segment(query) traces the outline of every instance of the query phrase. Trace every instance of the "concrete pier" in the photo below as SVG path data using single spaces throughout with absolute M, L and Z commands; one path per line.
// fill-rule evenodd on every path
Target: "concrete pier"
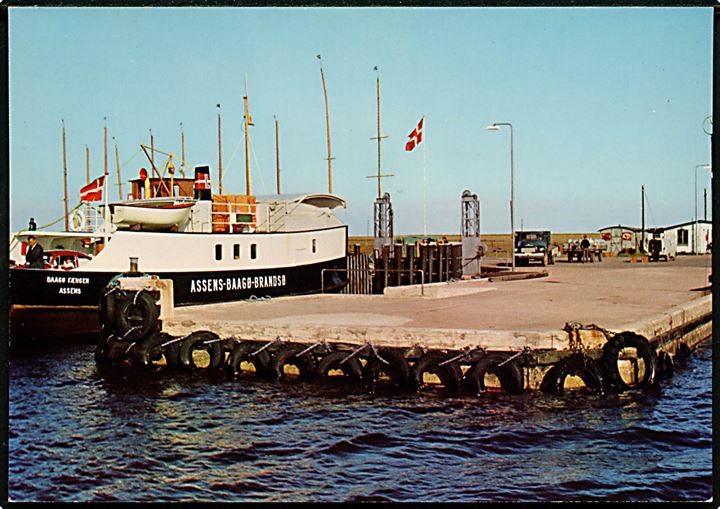
M 525 347 L 536 349 L 562 349 L 568 346 L 568 334 L 563 330 L 566 323 L 594 324 L 613 331 L 632 330 L 650 338 L 667 332 L 677 325 L 711 313 L 711 297 L 708 291 L 697 290 L 707 285 L 711 257 L 679 257 L 675 262 L 661 262 L 650 264 L 631 264 L 627 258 L 609 258 L 601 263 L 573 264 L 560 263 L 547 267 L 548 276 L 535 279 L 494 282 L 475 280 L 425 285 L 425 297 L 401 295 L 406 287 L 389 288 L 388 295 L 316 295 L 176 308 L 173 317 L 163 322 L 163 331 L 175 336 L 201 329 L 211 330 L 220 336 L 265 340 L 284 339 L 301 342 L 336 341 L 351 344 L 373 343 L 379 346 L 409 347 L 418 344 L 451 349 L 478 346 L 488 349 L 521 350 Z M 581 332 L 587 346 L 601 344 L 605 336 L 593 330 Z

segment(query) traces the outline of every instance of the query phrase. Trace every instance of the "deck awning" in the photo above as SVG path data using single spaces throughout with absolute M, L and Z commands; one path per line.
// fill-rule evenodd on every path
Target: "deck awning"
M 307 194 L 286 194 L 259 196 L 255 199 L 259 203 L 277 203 L 284 202 L 289 204 L 293 203 L 296 204 L 303 203 L 320 208 L 326 208 L 333 209 L 337 207 L 347 208 L 347 205 L 345 200 L 336 195 L 327 193 L 311 193 Z

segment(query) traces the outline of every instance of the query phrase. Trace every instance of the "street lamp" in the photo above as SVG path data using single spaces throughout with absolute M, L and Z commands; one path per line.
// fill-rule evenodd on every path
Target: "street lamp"
M 511 231 L 511 250 L 512 271 L 515 272 L 515 259 L 514 255 L 515 245 L 514 214 L 514 151 L 513 128 L 511 123 L 494 123 L 491 125 L 487 126 L 487 130 L 498 131 L 500 130 L 500 126 L 509 126 L 510 130 L 510 151 L 511 173 L 511 190 L 510 209 Z
M 694 197 L 694 211 L 695 219 L 694 217 L 693 238 L 693 245 L 692 250 L 693 254 L 697 254 L 697 223 L 698 219 L 697 214 L 697 172 L 698 168 L 704 167 L 711 168 L 711 165 L 707 164 L 700 164 L 695 166 L 695 174 Z

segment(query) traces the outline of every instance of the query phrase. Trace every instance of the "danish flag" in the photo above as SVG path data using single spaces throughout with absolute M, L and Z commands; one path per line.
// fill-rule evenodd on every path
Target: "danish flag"
M 424 117 L 422 117 L 416 128 L 411 132 L 409 136 L 410 140 L 406 143 L 405 150 L 407 151 L 411 151 L 419 144 L 423 141 L 423 127 Z
M 102 176 L 92 181 L 90 184 L 85 186 L 80 189 L 80 201 L 90 202 L 97 201 L 102 201 L 103 197 L 103 192 L 105 180 L 105 176 Z

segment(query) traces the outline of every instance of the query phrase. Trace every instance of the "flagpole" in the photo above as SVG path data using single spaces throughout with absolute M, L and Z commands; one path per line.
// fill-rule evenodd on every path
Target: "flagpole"
M 424 114 L 423 117 L 423 125 L 422 129 L 423 133 L 422 137 L 423 145 L 423 235 L 427 237 L 427 227 L 426 204 L 426 149 L 425 147 L 427 142 L 426 139 L 426 126 L 424 123 Z

